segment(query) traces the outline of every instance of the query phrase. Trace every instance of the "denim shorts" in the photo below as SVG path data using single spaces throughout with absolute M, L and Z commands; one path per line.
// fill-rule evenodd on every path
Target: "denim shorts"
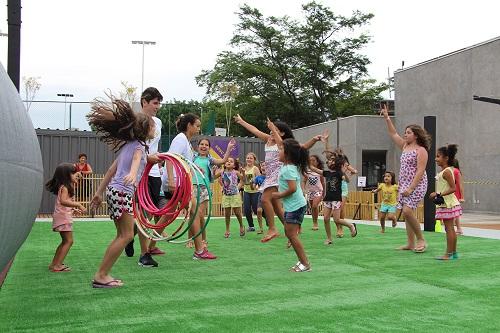
M 284 215 L 285 221 L 286 223 L 297 224 L 301 225 L 306 211 L 307 206 L 304 206 L 294 211 L 290 212 L 285 211 Z

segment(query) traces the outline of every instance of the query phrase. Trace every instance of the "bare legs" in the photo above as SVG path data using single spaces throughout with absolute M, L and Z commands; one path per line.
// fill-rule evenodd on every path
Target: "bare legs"
M 63 269 L 68 266 L 63 265 L 64 260 L 68 253 L 73 243 L 73 238 L 72 231 L 61 231 L 60 234 L 61 238 L 61 242 L 57 248 L 52 261 L 48 269 L 57 271 L 62 270 L 69 270 L 69 268 Z

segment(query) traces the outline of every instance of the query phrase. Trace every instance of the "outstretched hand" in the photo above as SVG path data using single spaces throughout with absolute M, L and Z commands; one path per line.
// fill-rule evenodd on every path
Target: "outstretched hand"
M 236 146 L 236 142 L 234 138 L 231 138 L 228 144 L 228 145 L 227 149 L 231 152 L 234 148 Z
M 321 137 L 321 141 L 324 143 L 328 142 L 329 136 L 329 130 L 327 129 L 325 129 L 322 134 Z
M 381 105 L 380 114 L 381 115 L 385 118 L 388 118 L 389 117 L 388 112 L 388 107 L 386 103 L 382 103 Z
M 234 121 L 238 124 L 242 124 L 241 123 L 243 120 L 239 114 L 237 114 L 233 117 Z

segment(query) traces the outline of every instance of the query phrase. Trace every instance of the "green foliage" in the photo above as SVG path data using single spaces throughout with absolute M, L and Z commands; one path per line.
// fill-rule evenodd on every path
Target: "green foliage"
M 386 85 L 377 83 L 367 77 L 367 65 L 371 62 L 361 51 L 371 39 L 366 33 L 356 33 L 357 30 L 369 22 L 373 15 L 356 11 L 349 17 L 338 15 L 328 8 L 314 1 L 302 6 L 303 12 L 302 21 L 294 20 L 288 17 L 265 17 L 256 9 L 243 4 L 238 13 L 239 22 L 230 43 L 231 49 L 220 53 L 213 69 L 204 71 L 196 78 L 199 85 L 206 88 L 208 98 L 228 104 L 227 95 L 223 87 L 231 86 L 237 88 L 236 94 L 232 95 L 233 114 L 238 112 L 248 121 L 263 129 L 266 116 L 285 121 L 295 128 L 309 125 L 343 116 L 369 112 L 374 101 L 380 98 L 379 93 L 386 89 Z

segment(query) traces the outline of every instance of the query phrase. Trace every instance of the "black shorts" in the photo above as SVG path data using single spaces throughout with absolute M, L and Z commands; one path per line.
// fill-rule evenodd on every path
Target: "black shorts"
M 148 176 L 148 188 L 149 194 L 152 200 L 154 205 L 157 207 L 159 206 L 160 199 L 161 183 L 162 185 L 161 178 L 162 177 L 156 177 Z

